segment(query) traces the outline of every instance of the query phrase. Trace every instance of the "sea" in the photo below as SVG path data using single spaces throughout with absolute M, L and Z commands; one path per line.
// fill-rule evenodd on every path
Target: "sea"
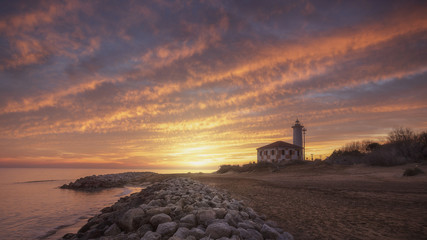
M 4 240 L 13 239 L 58 239 L 67 233 L 75 233 L 86 223 L 88 219 L 100 213 L 101 209 L 105 207 L 110 206 L 122 197 L 138 192 L 143 188 L 140 186 L 126 186 L 122 188 L 113 188 L 95 192 L 85 192 L 58 188 L 64 184 L 68 183 L 82 177 L 93 175 L 128 172 L 143 172 L 147 170 L 139 169 L 82 169 L 40 168 L 0 168 L 0 239 Z M 161 170 L 155 170 L 159 173 L 168 173 Z

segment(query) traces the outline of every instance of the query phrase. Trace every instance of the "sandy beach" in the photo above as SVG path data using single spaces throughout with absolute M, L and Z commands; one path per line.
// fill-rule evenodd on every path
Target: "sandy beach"
M 277 222 L 279 226 L 294 235 L 295 239 L 427 239 L 427 178 L 426 174 L 410 177 L 402 177 L 403 170 L 414 165 L 388 167 L 346 166 L 317 164 L 291 166 L 274 173 L 268 171 L 255 173 L 197 174 L 190 174 L 184 175 L 215 187 L 228 190 L 234 198 L 242 200 L 256 211 Z M 427 166 L 421 166 L 422 171 L 427 172 Z

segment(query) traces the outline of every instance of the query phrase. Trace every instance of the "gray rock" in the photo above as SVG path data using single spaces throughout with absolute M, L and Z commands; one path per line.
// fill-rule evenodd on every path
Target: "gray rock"
M 189 214 L 185 216 L 180 219 L 180 226 L 186 227 L 190 229 L 193 227 L 195 227 L 197 225 L 196 216 L 193 214 Z
M 289 233 L 287 232 L 285 232 L 281 234 L 282 239 L 287 240 L 294 240 L 293 236 Z
M 255 224 L 253 222 L 247 221 L 243 221 L 245 222 L 239 222 L 237 227 L 239 228 L 248 229 L 255 229 Z
M 131 233 L 130 235 L 129 233 L 126 239 L 129 240 L 140 240 L 140 238 L 138 234 L 136 233 Z
M 172 220 L 170 216 L 163 213 L 162 213 L 155 215 L 151 217 L 150 222 L 155 228 L 160 224 L 163 223 L 167 222 L 171 222 Z
M 223 237 L 230 237 L 232 232 L 232 229 L 227 223 L 221 222 L 217 223 L 214 223 L 208 226 L 206 230 L 205 235 L 215 239 Z
M 140 226 L 137 231 L 138 235 L 142 237 L 143 236 L 147 233 L 145 232 L 152 231 L 153 231 L 153 228 L 151 224 L 144 224 Z
M 260 231 L 264 238 L 269 239 L 278 239 L 280 237 L 280 233 L 278 233 L 275 229 L 271 227 L 266 224 L 264 224 L 261 229 L 261 231 Z
M 216 218 L 221 219 L 223 219 L 227 213 L 227 210 L 223 208 L 213 208 L 214 212 L 215 210 Z
M 240 216 L 239 212 L 235 210 L 229 210 L 224 219 L 228 222 L 228 224 L 232 226 L 237 227 L 239 222 L 243 221 L 241 217 Z
M 193 236 L 198 239 L 202 238 L 205 234 L 205 231 L 201 230 L 203 229 L 198 228 L 194 228 L 189 231 L 189 236 Z
M 131 208 L 133 209 L 130 209 L 120 218 L 119 222 L 119 226 L 123 229 L 127 231 L 131 231 L 133 230 L 137 227 L 138 221 L 139 220 L 140 220 L 144 217 L 145 213 L 143 209 L 139 208 Z
M 223 201 L 217 196 L 219 195 L 215 195 L 212 199 L 213 202 L 217 203 L 221 203 Z
M 121 230 L 117 225 L 115 222 L 114 224 L 113 224 L 105 230 L 104 235 L 107 236 L 114 236 L 120 233 L 121 231 Z
M 182 227 L 178 228 L 178 229 L 173 236 L 176 237 L 183 238 L 181 239 L 186 239 L 189 235 L 190 230 L 189 229 L 184 227 Z
M 170 236 L 174 234 L 177 229 L 178 225 L 176 222 L 166 222 L 168 223 L 163 223 L 158 225 L 156 232 L 162 235 L 163 236 Z
M 199 210 L 197 214 L 197 219 L 199 224 L 202 224 L 206 226 L 210 224 L 209 223 L 215 219 L 216 219 L 216 213 L 212 210 Z
M 168 239 L 169 240 L 183 240 L 185 239 L 175 236 L 173 236 Z
M 243 217 L 241 218 L 245 220 L 249 219 L 249 214 L 243 211 L 240 211 L 240 216 Z
M 251 219 L 255 219 L 258 217 L 258 213 L 257 215 L 256 213 L 252 208 L 248 207 L 245 209 Z
M 263 238 L 262 234 L 257 231 L 253 229 L 248 229 L 238 228 L 240 238 L 244 240 L 263 240 Z
M 171 210 L 169 207 L 156 207 L 154 208 L 148 209 L 146 212 L 147 215 L 149 216 L 153 216 L 161 213 L 168 214 L 172 211 Z
M 197 238 L 193 236 L 189 235 L 191 236 L 189 236 L 184 240 L 197 240 Z
M 140 239 L 143 240 L 160 240 L 161 238 L 161 234 L 160 234 L 156 232 L 155 232 L 150 231 L 146 232 L 144 236 Z
M 148 204 L 148 206 L 163 207 L 165 206 L 166 202 L 163 200 L 159 199 L 155 199 L 151 201 Z

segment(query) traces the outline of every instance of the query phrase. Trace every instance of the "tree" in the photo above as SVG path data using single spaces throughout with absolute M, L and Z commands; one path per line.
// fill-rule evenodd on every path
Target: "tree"
M 412 141 L 415 140 L 415 133 L 409 128 L 401 128 L 403 127 L 395 129 L 389 133 L 388 138 L 389 143 L 407 143 Z
M 366 147 L 366 151 L 369 152 L 371 152 L 376 150 L 380 147 L 382 146 L 378 143 L 374 142 L 371 142 L 373 143 L 369 143 Z

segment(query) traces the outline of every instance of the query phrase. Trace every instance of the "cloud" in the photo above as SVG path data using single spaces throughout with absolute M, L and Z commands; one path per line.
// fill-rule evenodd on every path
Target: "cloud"
M 351 135 L 358 137 L 369 136 L 369 131 L 375 131 L 375 136 L 383 134 L 397 122 L 405 120 L 401 114 L 407 114 L 407 122 L 418 129 L 427 126 L 420 116 L 425 112 L 424 82 L 427 60 L 425 50 L 427 23 L 426 5 L 415 1 L 378 3 L 324 2 L 299 1 L 269 2 L 165 2 L 161 1 L 143 2 L 51 2 L 47 1 L 30 8 L 23 2 L 9 7 L 0 18 L 0 47 L 5 50 L 0 55 L 0 129 L 3 141 L 0 149 L 8 149 L 6 142 L 11 141 L 17 146 L 40 137 L 44 149 L 52 149 L 49 156 L 37 146 L 30 146 L 27 156 L 19 154 L 20 148 L 7 150 L 0 159 L 10 161 L 20 158 L 36 162 L 44 157 L 60 163 L 82 162 L 150 166 L 166 166 L 170 164 L 193 164 L 198 158 L 205 158 L 209 166 L 234 159 L 238 162 L 253 160 L 253 147 L 279 139 L 291 140 L 290 126 L 296 117 L 302 117 L 310 131 L 311 150 L 327 152 L 336 144 Z M 326 129 L 338 131 L 330 137 Z

